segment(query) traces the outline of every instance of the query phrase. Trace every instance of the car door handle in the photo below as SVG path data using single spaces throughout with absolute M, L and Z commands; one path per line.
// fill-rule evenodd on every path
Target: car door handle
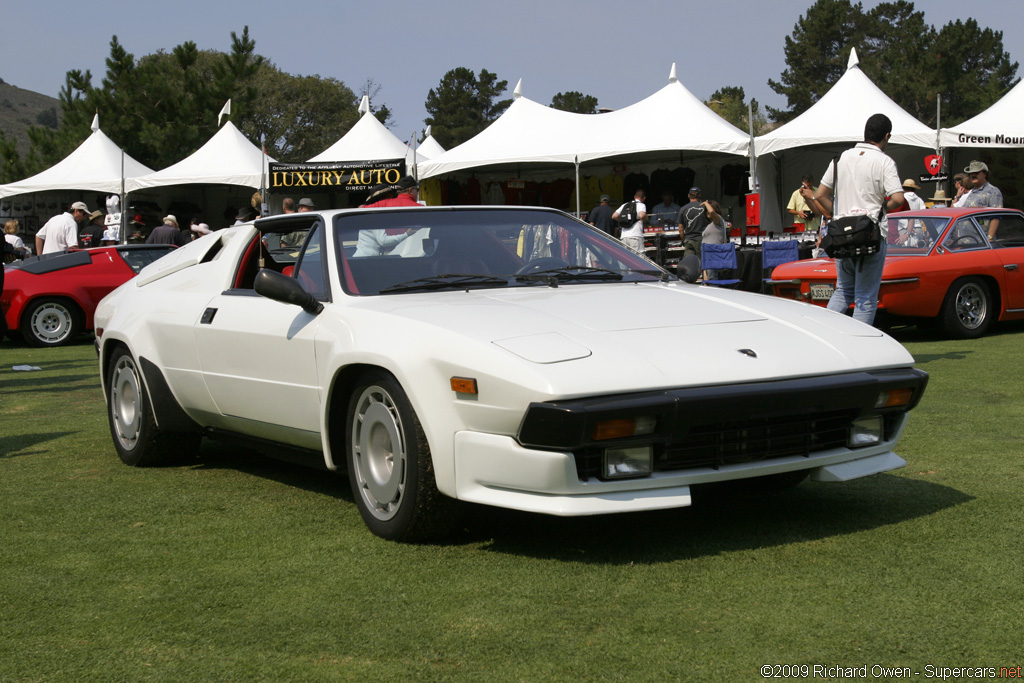
M 1009 271 L 1017 270 L 1019 266 L 1017 265 L 1019 264 L 1006 264 L 1008 265 L 1004 265 L 1004 268 Z
M 202 316 L 200 323 L 203 324 L 211 324 L 218 309 L 214 308 L 206 308 Z

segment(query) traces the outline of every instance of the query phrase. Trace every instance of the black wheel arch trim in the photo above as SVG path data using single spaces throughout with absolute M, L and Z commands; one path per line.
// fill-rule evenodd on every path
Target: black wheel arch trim
M 191 418 L 186 413 L 172 393 L 166 381 L 162 372 L 156 364 L 144 357 L 140 357 L 139 362 L 153 410 L 156 423 L 160 430 L 166 432 L 188 432 L 201 433 L 205 430 Z

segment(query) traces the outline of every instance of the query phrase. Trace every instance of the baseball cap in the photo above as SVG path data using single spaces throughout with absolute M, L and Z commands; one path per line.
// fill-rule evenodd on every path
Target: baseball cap
M 71 207 L 72 212 L 78 210 L 82 211 L 87 214 L 91 213 L 87 206 L 84 202 L 79 201 L 72 204 Z

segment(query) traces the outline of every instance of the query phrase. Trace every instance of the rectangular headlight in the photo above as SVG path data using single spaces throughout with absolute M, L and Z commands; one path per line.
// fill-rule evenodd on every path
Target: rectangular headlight
M 653 451 L 653 446 L 618 448 L 605 449 L 603 461 L 604 478 L 623 478 L 647 476 L 652 473 Z
M 880 415 L 855 419 L 851 425 L 848 437 L 848 446 L 852 448 L 874 445 L 881 443 L 883 436 L 883 419 Z

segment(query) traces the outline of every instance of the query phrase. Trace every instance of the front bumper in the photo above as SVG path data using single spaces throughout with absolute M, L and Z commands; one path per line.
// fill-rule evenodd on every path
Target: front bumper
M 531 404 L 516 437 L 460 431 L 454 439 L 456 494 L 460 499 L 505 507 L 561 515 L 577 515 L 686 506 L 690 503 L 689 486 L 802 470 L 821 481 L 842 481 L 904 466 L 905 462 L 892 452 L 907 421 L 907 412 L 918 403 L 927 382 L 927 374 L 912 367 L 742 384 L 679 389 Z M 628 479 L 603 479 L 601 461 L 608 449 L 648 447 L 652 449 L 652 473 Z M 642 418 L 657 425 L 651 432 L 626 438 L 601 439 L 596 428 L 602 421 L 617 418 Z M 881 417 L 881 441 L 865 446 L 849 446 L 850 427 L 859 419 Z M 904 401 L 896 405 L 879 405 L 880 394 L 904 392 Z

